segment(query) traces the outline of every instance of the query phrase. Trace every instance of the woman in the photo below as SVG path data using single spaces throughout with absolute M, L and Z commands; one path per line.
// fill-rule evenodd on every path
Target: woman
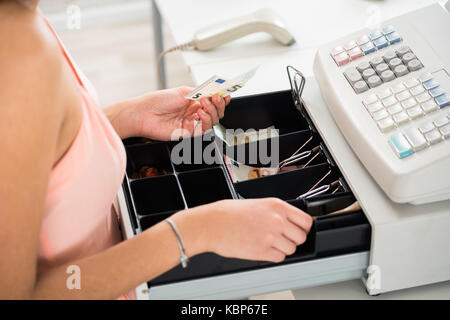
M 121 139 L 133 136 L 141 136 L 159 140 L 168 140 L 176 129 L 184 129 L 190 134 L 194 134 L 194 120 L 201 120 L 204 132 L 218 122 L 230 100 L 215 96 L 197 103 L 183 98 L 190 88 L 163 90 L 118 103 L 103 110 L 99 109 L 94 94 L 86 80 L 73 63 L 54 33 L 37 8 L 38 0 L 16 1 L 0 1 L 0 119 L 1 152 L 0 163 L 0 198 L 2 205 L 0 213 L 0 298 L 48 299 L 113 299 L 125 295 L 138 285 L 156 277 L 180 263 L 180 253 L 175 232 L 166 220 L 127 241 L 121 241 L 116 216 L 112 210 L 112 203 L 123 179 L 126 159 Z M 179 212 L 171 217 L 184 243 L 187 257 L 209 251 L 228 257 L 279 262 L 295 251 L 297 245 L 304 242 L 312 224 L 310 216 L 278 199 L 259 199 L 255 200 L 225 200 Z M 80 271 L 81 289 L 69 289 L 66 284 L 68 266 L 77 265 Z

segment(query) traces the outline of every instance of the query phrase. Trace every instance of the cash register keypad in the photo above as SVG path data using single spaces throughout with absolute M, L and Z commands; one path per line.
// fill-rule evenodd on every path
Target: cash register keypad
M 398 84 L 367 96 L 363 100 L 363 104 L 378 126 L 381 132 L 385 133 L 402 125 L 430 113 L 444 108 L 450 106 L 450 97 L 448 94 L 433 77 L 430 73 L 425 73 L 416 78 L 410 78 Z M 419 126 L 414 126 L 403 132 L 394 134 L 389 137 L 389 141 L 399 158 L 403 158 L 444 140 L 450 138 L 450 113 L 446 116 L 442 116 L 424 123 Z
M 383 83 L 391 81 L 396 78 L 404 76 L 423 67 L 422 63 L 417 58 L 412 52 L 410 48 L 406 46 L 402 46 L 396 50 L 389 50 L 377 56 L 375 56 L 367 62 L 363 62 L 353 67 L 349 67 L 344 71 L 344 75 L 354 90 L 358 94 L 366 91 L 371 88 L 375 88 Z
M 418 78 L 410 78 L 394 86 L 379 91 L 369 95 L 363 99 L 363 104 L 378 126 L 381 132 L 387 132 L 410 121 L 423 116 L 431 112 L 441 109 L 450 105 L 450 97 L 446 92 L 432 76 L 430 73 L 424 73 Z
M 354 90 L 357 94 L 362 93 L 383 83 L 391 81 L 396 78 L 404 76 L 414 71 L 421 69 L 423 65 L 408 46 L 402 46 L 395 49 L 380 51 L 380 54 L 372 57 L 369 61 L 362 62 L 355 67 L 351 67 L 344 71 L 344 75 Z M 339 67 L 394 44 L 401 42 L 403 39 L 393 26 L 390 25 L 374 31 L 367 35 L 363 35 L 356 40 L 352 40 L 342 45 L 333 48 L 330 53 L 333 59 Z
M 440 116 L 432 121 L 428 121 L 418 126 L 414 126 L 405 131 L 394 134 L 389 138 L 389 143 L 399 158 L 404 158 L 435 144 L 439 143 L 450 137 L 450 113 L 445 116 Z
M 387 133 L 406 124 L 419 119 L 432 112 L 450 106 L 450 95 L 446 91 L 430 73 L 424 73 L 418 77 L 410 73 L 422 69 L 423 65 L 408 45 L 403 45 L 387 48 L 392 45 L 400 42 L 404 39 L 391 24 L 332 49 L 330 53 L 332 58 L 339 67 L 343 66 L 364 56 L 371 55 L 369 59 L 364 60 L 345 69 L 342 73 L 357 95 L 401 77 L 411 76 L 402 82 L 383 89 L 366 96 L 362 101 L 364 106 L 375 122 L 382 133 Z M 399 158 L 404 158 L 435 144 L 450 138 L 450 113 L 427 122 L 390 135 L 389 143 Z

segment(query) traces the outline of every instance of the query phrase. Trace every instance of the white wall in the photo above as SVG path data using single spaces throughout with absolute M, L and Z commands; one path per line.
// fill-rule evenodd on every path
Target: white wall
M 104 26 L 111 26 L 126 23 L 150 21 L 151 17 L 151 9 L 150 0 L 98 0 L 94 1 L 82 0 L 68 0 L 64 1 L 48 0 L 41 0 L 39 6 L 50 22 L 57 31 L 61 31 L 66 27 L 68 16 L 67 10 L 72 4 L 80 7 L 81 17 L 82 28 Z

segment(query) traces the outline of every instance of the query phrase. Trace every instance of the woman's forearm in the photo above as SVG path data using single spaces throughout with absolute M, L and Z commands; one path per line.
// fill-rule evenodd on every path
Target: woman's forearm
M 138 134 L 139 126 L 139 119 L 133 115 L 133 108 L 137 102 L 137 98 L 133 98 L 126 100 L 122 101 L 115 104 L 102 109 L 107 117 L 115 130 L 122 139 L 135 136 Z
M 128 292 L 139 285 L 154 278 L 175 266 L 179 263 L 180 252 L 175 235 L 167 222 L 162 222 L 131 239 L 125 241 L 95 255 L 75 261 L 41 272 L 38 276 L 34 292 L 31 298 L 38 299 L 114 299 Z M 201 239 L 201 233 L 202 223 L 199 216 L 190 212 L 181 212 L 172 218 L 177 225 L 185 243 L 188 257 L 195 255 L 204 251 L 204 239 Z M 80 289 L 69 289 L 65 283 L 70 275 L 66 272 L 69 265 L 77 265 L 80 269 Z M 189 213 L 189 219 L 185 218 Z

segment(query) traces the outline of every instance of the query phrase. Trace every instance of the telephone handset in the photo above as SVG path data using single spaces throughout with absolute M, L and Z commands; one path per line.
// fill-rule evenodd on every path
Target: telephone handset
M 286 46 L 291 45 L 295 43 L 295 39 L 291 33 L 286 28 L 282 20 L 276 12 L 270 9 L 265 8 L 247 15 L 220 22 L 202 29 L 195 33 L 192 43 L 195 49 L 203 51 L 209 50 L 229 42 L 254 33 L 261 32 L 266 32 L 273 36 L 277 41 Z
M 274 11 L 268 8 L 264 8 L 247 15 L 224 21 L 204 28 L 195 33 L 193 39 L 189 42 L 175 46 L 164 51 L 160 55 L 158 61 L 158 72 L 160 88 L 164 88 L 162 77 L 161 65 L 163 57 L 168 53 L 178 50 L 183 50 L 191 48 L 201 51 L 207 51 L 226 43 L 257 32 L 264 32 L 273 36 L 277 41 L 286 46 L 293 45 L 296 41 L 292 34 L 287 29 L 280 16 Z

